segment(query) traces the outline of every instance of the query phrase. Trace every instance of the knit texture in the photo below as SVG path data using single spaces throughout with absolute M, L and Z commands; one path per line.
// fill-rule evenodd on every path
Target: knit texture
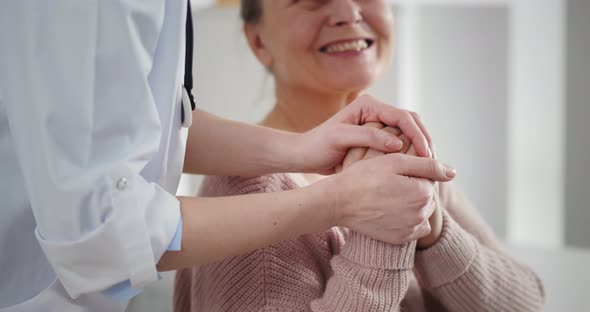
M 413 311 L 541 311 L 544 300 L 544 292 L 541 282 L 535 273 L 503 252 L 492 232 L 471 206 L 451 184 L 443 184 L 440 188 L 440 203 L 443 208 L 444 221 L 442 234 L 438 242 L 429 249 L 417 252 L 415 242 L 398 245 L 387 244 L 341 227 L 335 227 L 323 232 L 310 234 L 262 248 L 241 256 L 204 266 L 177 271 L 174 294 L 174 312 L 224 311 Z M 300 174 L 275 174 L 259 177 L 206 177 L 200 195 L 211 197 L 288 190 L 307 185 Z

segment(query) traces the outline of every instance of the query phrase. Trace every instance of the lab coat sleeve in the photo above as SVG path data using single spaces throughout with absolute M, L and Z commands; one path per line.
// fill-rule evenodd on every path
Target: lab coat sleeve
M 143 288 L 140 289 L 132 287 L 130 280 L 125 281 L 117 284 L 101 292 L 107 296 L 114 300 L 124 302 L 128 301 L 142 292 Z M 170 251 L 181 251 L 182 231 L 182 219 L 180 219 L 178 225 L 176 232 L 167 250 Z
M 2 32 L 2 69 L 11 75 L 3 75 L 0 87 L 6 88 L 6 113 L 37 226 L 36 234 L 39 242 L 64 287 L 73 299 L 84 293 L 100 291 L 127 280 L 136 289 L 158 279 L 156 263 L 170 243 L 177 228 L 180 213 L 178 199 L 156 184 L 147 181 L 139 174 L 158 151 L 162 129 L 148 79 L 164 15 L 164 0 L 112 0 L 90 1 L 68 0 L 20 0 L 4 3 L 0 26 L 7 30 Z

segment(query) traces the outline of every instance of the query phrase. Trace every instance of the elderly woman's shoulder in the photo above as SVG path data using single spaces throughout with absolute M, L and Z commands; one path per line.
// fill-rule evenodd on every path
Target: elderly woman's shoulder
M 301 186 L 299 181 L 297 181 L 296 176 L 286 173 L 280 173 L 267 175 L 247 177 L 235 176 L 209 176 L 205 177 L 200 187 L 199 196 L 211 197 L 237 195 L 283 191 L 293 189 Z

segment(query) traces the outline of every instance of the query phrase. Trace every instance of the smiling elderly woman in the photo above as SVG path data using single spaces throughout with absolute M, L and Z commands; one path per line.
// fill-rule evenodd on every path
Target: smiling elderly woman
M 440 184 L 434 212 L 430 218 L 431 234 L 418 240 L 401 245 L 389 245 L 341 227 L 335 227 L 325 232 L 308 234 L 261 249 L 239 257 L 205 266 L 178 271 L 175 286 L 174 311 L 390 311 L 539 311 L 544 301 L 543 288 L 536 274 L 504 253 L 491 230 L 452 184 Z M 275 81 L 276 104 L 261 124 L 268 127 L 297 132 L 304 132 L 323 122 L 356 98 L 374 82 L 390 64 L 393 48 L 393 16 L 386 0 L 242 0 L 242 13 L 245 34 L 251 49 L 259 61 L 272 72 Z M 305 174 L 275 174 L 261 177 L 207 177 L 201 191 L 201 196 L 220 196 L 288 190 L 319 182 L 321 176 Z M 373 150 L 356 149 L 350 152 L 344 167 L 359 159 L 379 155 Z M 414 154 L 413 148 L 408 145 L 403 152 Z

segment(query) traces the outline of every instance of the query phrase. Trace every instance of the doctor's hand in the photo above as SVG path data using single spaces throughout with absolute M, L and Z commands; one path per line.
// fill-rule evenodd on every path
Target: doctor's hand
M 337 203 L 330 206 L 334 224 L 344 226 L 379 240 L 393 244 L 401 244 L 427 236 L 431 231 L 429 220 L 436 208 L 433 198 L 435 191 L 435 181 L 445 182 L 453 179 L 455 175 L 455 170 L 433 159 L 396 153 L 379 156 L 354 163 L 339 173 L 328 178 L 319 181 L 312 185 L 320 188 L 323 193 L 331 203 Z
M 417 114 L 412 112 L 387 105 L 368 95 L 362 95 L 344 109 L 322 124 L 307 132 L 296 136 L 293 146 L 297 162 L 295 171 L 304 172 L 315 172 L 325 174 L 331 174 L 336 172 L 350 148 L 361 147 L 369 147 L 377 151 L 388 153 L 398 152 L 404 143 L 395 135 L 374 127 L 362 127 L 365 123 L 373 122 L 399 128 L 404 134 L 408 141 L 414 146 L 418 156 L 431 157 L 430 145 L 430 137 Z
M 421 249 L 425 249 L 431 246 L 437 242 L 442 232 L 443 224 L 443 216 L 442 209 L 439 198 L 439 186 L 437 182 L 434 185 L 434 191 L 431 203 L 427 204 L 427 206 L 434 205 L 434 209 L 428 220 L 428 225 L 422 225 L 423 228 L 430 228 L 428 235 L 421 237 L 417 242 L 417 248 Z M 370 148 L 354 148 L 349 151 L 341 167 L 337 170 L 338 172 L 350 166 L 358 161 L 369 159 L 384 155 L 384 153 Z M 417 156 L 417 154 L 414 147 L 400 129 L 395 127 L 385 127 L 384 124 L 371 122 L 364 125 L 365 126 L 381 129 L 399 137 L 405 144 L 399 152 L 409 155 Z M 434 150 L 431 144 L 431 148 L 434 155 Z M 435 154 L 433 157 L 436 158 Z

